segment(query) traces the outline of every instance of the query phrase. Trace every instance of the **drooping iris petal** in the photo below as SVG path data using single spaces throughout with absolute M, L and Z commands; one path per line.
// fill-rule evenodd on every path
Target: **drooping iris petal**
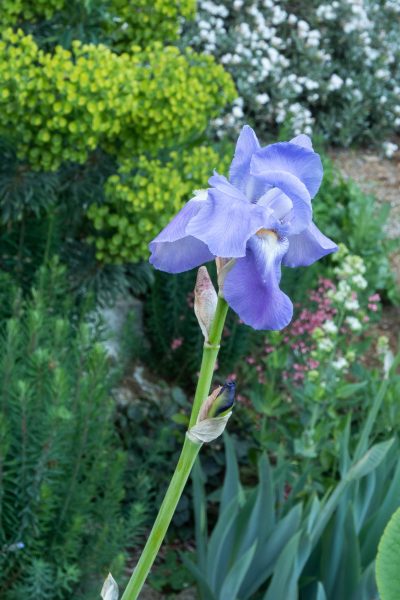
M 230 306 L 245 323 L 256 329 L 280 330 L 290 322 L 293 312 L 293 306 L 288 296 L 281 291 L 279 287 L 281 261 L 288 248 L 288 239 L 279 239 L 274 232 L 267 232 L 261 236 L 255 235 L 248 241 L 246 257 L 238 259 L 232 269 L 227 274 L 224 284 L 224 297 Z
M 206 245 L 201 241 L 191 236 L 186 233 L 186 228 L 191 219 L 197 215 L 199 211 L 206 201 L 207 195 L 207 191 L 203 190 L 190 200 L 172 220 L 149 245 L 151 253 L 150 262 L 156 268 L 171 273 L 177 273 L 189 270 L 213 259 L 214 257 Z
M 245 125 L 242 129 L 237 142 L 233 160 L 230 167 L 229 176 L 230 182 L 244 192 L 246 188 L 247 180 L 250 174 L 250 163 L 253 153 L 260 149 L 260 146 L 256 135 L 252 128 L 247 125 Z
M 319 155 L 310 149 L 296 143 L 282 142 L 270 145 L 257 151 L 252 157 L 250 170 L 252 175 L 261 176 L 271 176 L 272 173 L 277 172 L 286 176 L 290 175 L 300 181 L 307 189 L 312 199 L 314 197 L 320 186 L 323 174 L 323 168 Z M 287 194 L 292 197 L 286 189 L 280 188 Z
M 337 245 L 327 237 L 316 227 L 314 223 L 311 223 L 308 228 L 299 234 L 289 236 L 289 248 L 283 259 L 283 265 L 290 267 L 308 266 L 328 254 L 337 251 Z
M 208 189 L 208 196 L 201 209 L 186 227 L 186 233 L 205 243 L 213 255 L 224 258 L 225 257 L 232 258 L 241 257 L 246 254 L 246 244 L 249 238 L 262 228 L 270 226 L 271 222 L 271 211 L 267 208 L 249 203 L 245 196 L 230 184 L 225 181 L 223 187 Z

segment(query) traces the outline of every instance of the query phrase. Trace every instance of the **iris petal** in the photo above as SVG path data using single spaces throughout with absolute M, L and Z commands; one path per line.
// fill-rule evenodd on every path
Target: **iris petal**
M 283 264 L 289 267 L 308 266 L 326 255 L 337 251 L 337 246 L 318 229 L 314 223 L 311 223 L 308 228 L 298 235 L 293 235 L 289 236 L 289 248 L 283 259 Z
M 224 187 L 208 189 L 208 197 L 201 209 L 186 227 L 186 233 L 205 243 L 213 255 L 225 258 L 235 258 L 244 256 L 246 252 L 246 244 L 249 238 L 260 229 L 269 227 L 272 222 L 272 211 L 264 207 L 249 203 L 244 195 L 228 183 L 224 183 Z M 232 195 L 226 185 L 233 189 Z
M 286 177 L 289 174 L 297 178 L 307 189 L 311 198 L 314 197 L 320 186 L 323 174 L 323 167 L 319 155 L 310 149 L 297 143 L 283 142 L 270 145 L 257 151 L 252 157 L 250 170 L 251 174 L 258 176 L 264 176 L 275 172 L 284 173 Z M 286 193 L 286 189 L 280 188 Z
M 308 135 L 302 134 L 301 134 L 290 140 L 290 143 L 299 145 L 300 146 L 308 149 L 313 150 L 312 142 Z
M 279 240 L 272 231 L 262 237 L 254 236 L 249 240 L 246 256 L 238 259 L 225 279 L 223 291 L 226 301 L 245 323 L 256 329 L 280 330 L 290 322 L 293 312 L 293 306 L 288 296 L 281 291 L 279 286 L 281 271 L 281 261 L 288 248 L 288 241 L 284 238 Z
M 295 176 L 289 173 L 275 171 L 262 176 L 262 180 L 275 188 L 277 188 L 284 193 L 280 196 L 276 197 L 274 201 L 274 207 L 275 211 L 281 212 L 287 204 L 286 196 L 292 201 L 293 207 L 290 213 L 286 215 L 292 233 L 298 233 L 305 229 L 311 222 L 312 218 L 312 208 L 310 195 L 305 185 Z
M 260 149 L 260 146 L 256 135 L 252 128 L 247 125 L 245 125 L 242 129 L 236 145 L 234 157 L 230 167 L 229 178 L 231 183 L 243 191 L 246 189 L 247 180 L 250 174 L 250 163 L 253 153 Z
M 195 217 L 205 202 L 207 197 L 207 191 L 203 190 L 190 200 L 172 220 L 148 246 L 151 252 L 150 262 L 156 268 L 171 273 L 177 273 L 189 270 L 213 259 L 214 257 L 204 243 L 194 238 L 186 233 L 186 228 L 191 219 Z
M 231 184 L 227 179 L 227 178 L 215 172 L 213 176 L 209 178 L 208 182 L 212 188 L 214 188 L 224 193 L 225 196 L 229 196 L 233 199 L 244 201 L 248 201 L 248 200 L 241 190 L 237 187 Z

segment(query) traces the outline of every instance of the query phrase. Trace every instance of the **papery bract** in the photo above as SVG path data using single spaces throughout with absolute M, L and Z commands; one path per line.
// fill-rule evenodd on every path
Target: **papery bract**
M 215 173 L 209 180 L 210 188 L 197 193 L 150 244 L 151 256 L 150 261 L 156 268 L 172 273 L 183 272 L 214 258 L 233 260 L 223 280 L 223 294 L 227 302 L 245 323 L 256 329 L 281 329 L 291 321 L 293 310 L 292 301 L 280 290 L 281 264 L 290 267 L 307 266 L 324 256 L 337 250 L 337 246 L 319 231 L 312 221 L 312 199 L 318 191 L 323 175 L 321 160 L 313 150 L 311 140 L 305 135 L 300 135 L 288 142 L 274 144 L 261 148 L 253 130 L 246 125 L 239 136 L 228 179 Z

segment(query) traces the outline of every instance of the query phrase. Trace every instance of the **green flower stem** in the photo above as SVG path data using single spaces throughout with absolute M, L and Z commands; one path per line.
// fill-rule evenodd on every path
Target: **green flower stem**
M 162 543 L 201 446 L 186 437 L 178 463 L 161 506 L 159 512 L 139 561 L 120 600 L 137 600 Z M 223 298 L 219 296 L 214 319 L 211 326 L 208 342 L 204 345 L 201 367 L 189 424 L 189 428 L 195 424 L 203 401 L 208 397 L 220 344 L 221 337 L 228 308 L 227 304 Z
M 208 397 L 214 371 L 216 361 L 220 346 L 220 342 L 228 308 L 226 301 L 219 295 L 215 315 L 209 333 L 209 339 L 204 346 L 201 367 L 189 424 L 189 428 L 195 425 L 201 407 L 204 400 Z

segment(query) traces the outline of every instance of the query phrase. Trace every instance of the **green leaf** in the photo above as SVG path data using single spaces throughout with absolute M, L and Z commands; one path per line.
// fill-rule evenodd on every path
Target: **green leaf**
M 336 393 L 336 396 L 341 399 L 346 399 L 352 396 L 358 391 L 364 388 L 368 385 L 368 381 L 362 381 L 362 382 L 346 384 L 342 386 L 340 386 Z
M 231 568 L 223 585 L 219 594 L 219 600 L 233 599 L 236 600 L 239 589 L 246 574 L 249 568 L 255 553 L 257 545 L 256 541 L 244 554 L 238 557 L 238 558 Z
M 386 528 L 379 544 L 376 565 L 376 576 L 379 593 L 382 600 L 398 600 L 400 597 L 400 509 L 398 509 L 391 518 Z
M 256 489 L 256 495 L 250 496 L 245 505 L 241 510 L 240 517 L 243 526 L 239 541 L 237 555 L 244 554 L 253 543 L 258 540 L 264 540 L 271 531 L 274 524 L 274 495 L 272 475 L 270 466 L 267 458 L 264 454 L 260 459 L 259 464 L 259 483 Z
M 212 533 L 208 544 L 207 571 L 207 577 L 211 587 L 215 592 L 222 584 L 224 575 L 229 567 L 229 561 L 231 557 L 231 550 L 235 537 L 238 518 L 238 501 L 237 496 L 234 496 L 231 501 L 224 509 L 218 520 L 217 524 Z
M 302 504 L 296 504 L 287 515 L 277 522 L 270 536 L 265 540 L 260 539 L 257 549 L 257 551 L 253 559 L 251 569 L 244 580 L 243 587 L 247 592 L 246 597 L 250 597 L 254 594 L 273 572 L 277 561 L 282 551 L 293 535 L 299 529 L 302 515 Z
M 348 481 L 353 481 L 365 476 L 376 469 L 383 460 L 388 452 L 394 441 L 394 437 L 393 439 L 375 445 L 367 451 L 365 455 L 356 463 L 351 467 L 345 478 Z
M 208 583 L 207 578 L 203 571 L 198 568 L 185 554 L 180 554 L 181 559 L 183 563 L 196 580 L 198 585 L 200 594 L 199 598 L 202 600 L 217 600 L 216 597 L 210 588 Z
M 241 491 L 241 487 L 239 477 L 239 473 L 233 441 L 229 435 L 225 433 L 224 435 L 226 462 L 226 472 L 220 502 L 222 508 L 226 507 L 231 502 L 232 498 L 237 497 Z
M 206 562 L 208 534 L 207 529 L 207 517 L 205 491 L 204 487 L 205 481 L 205 477 L 201 465 L 200 457 L 198 457 L 192 470 L 193 492 L 194 513 L 195 521 L 195 533 L 197 560 L 200 569 L 204 570 Z
M 378 472 L 379 476 L 377 484 L 383 491 L 383 498 L 374 512 L 364 525 L 362 535 L 362 560 L 363 564 L 368 564 L 374 560 L 380 538 L 390 517 L 398 507 L 400 503 L 400 462 L 398 462 L 394 474 L 389 474 L 392 470 L 393 461 L 386 468 L 387 458 L 383 466 L 382 464 Z M 398 448 L 396 444 L 396 452 L 395 461 L 397 462 L 397 454 Z M 384 487 L 388 481 L 390 484 L 388 488 Z
M 172 421 L 179 425 L 185 425 L 187 426 L 189 421 L 187 415 L 180 413 L 175 413 L 171 418 Z
M 300 531 L 293 536 L 280 555 L 276 564 L 273 577 L 263 600 L 275 600 L 279 599 L 292 600 L 297 600 L 298 596 L 298 590 L 297 588 L 298 578 L 300 574 L 298 560 L 301 547 L 302 537 L 302 532 Z
M 352 598 L 353 593 L 356 588 L 361 575 L 360 553 L 358 540 L 355 528 L 353 510 L 350 503 L 346 508 L 346 513 L 342 532 L 344 543 L 342 547 L 342 551 L 340 565 L 338 570 L 335 584 L 332 590 L 332 600 L 342 600 L 345 598 Z
M 394 439 L 374 445 L 361 459 L 350 468 L 348 472 L 342 480 L 336 487 L 331 495 L 327 500 L 320 513 L 310 534 L 312 538 L 314 547 L 317 542 L 332 515 L 342 498 L 342 494 L 351 481 L 355 481 L 367 475 L 379 466 L 392 446 Z
M 315 598 L 315 600 L 327 600 L 327 597 L 324 588 L 323 584 L 320 582 L 318 582 L 317 591 Z

